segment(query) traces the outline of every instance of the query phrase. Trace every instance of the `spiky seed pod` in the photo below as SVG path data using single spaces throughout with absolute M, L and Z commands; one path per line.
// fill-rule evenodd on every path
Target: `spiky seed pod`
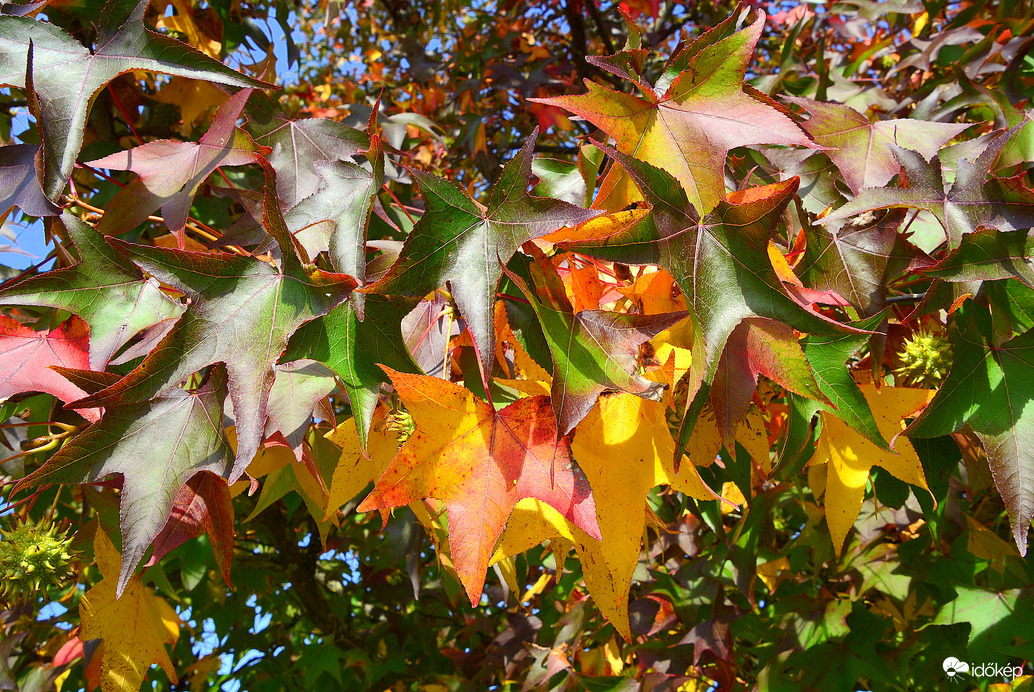
M 902 365 L 894 369 L 895 376 L 904 384 L 932 388 L 939 386 L 950 369 L 952 361 L 952 350 L 950 342 L 944 335 L 922 330 L 906 341 L 897 355 Z
M 396 434 L 396 439 L 397 443 L 400 448 L 415 430 L 415 424 L 409 412 L 404 410 L 395 410 L 390 413 L 385 422 L 386 429 Z
M 0 599 L 15 602 L 22 602 L 36 597 L 40 591 L 58 585 L 67 578 L 72 557 L 70 548 L 71 538 L 59 531 L 55 525 L 24 523 L 6 532 L 0 528 Z

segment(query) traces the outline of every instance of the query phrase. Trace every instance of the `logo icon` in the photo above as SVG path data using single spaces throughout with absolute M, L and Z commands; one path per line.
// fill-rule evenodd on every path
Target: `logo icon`
M 962 680 L 959 676 L 970 672 L 970 668 L 969 664 L 954 657 L 947 657 L 942 664 L 942 668 L 950 680 Z

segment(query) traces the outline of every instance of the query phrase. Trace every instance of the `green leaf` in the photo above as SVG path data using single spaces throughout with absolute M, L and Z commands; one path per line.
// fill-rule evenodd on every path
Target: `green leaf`
M 342 380 L 358 424 L 357 429 L 362 450 L 366 452 L 368 435 L 381 385 L 390 381 L 378 365 L 383 364 L 400 371 L 419 374 L 421 371 L 406 348 L 399 326 L 403 317 L 413 309 L 418 300 L 407 298 L 391 299 L 375 295 L 366 296 L 366 319 L 360 322 L 351 303 L 336 306 L 327 314 L 301 327 L 292 338 L 283 359 L 311 358 L 331 368 Z
M 135 245 L 110 238 L 114 246 L 128 254 L 146 272 L 186 293 L 191 305 L 169 333 L 130 374 L 116 384 L 78 402 L 79 407 L 143 401 L 167 391 L 188 376 L 206 366 L 220 361 L 226 364 L 238 436 L 237 460 L 230 476 L 231 483 L 241 476 L 259 447 L 265 425 L 268 397 L 275 375 L 274 366 L 298 327 L 327 312 L 347 297 L 355 283 L 351 277 L 314 270 L 308 274 L 292 255 L 285 254 L 282 271 L 254 258 L 221 253 L 201 253 Z
M 958 430 L 967 423 L 983 444 L 996 486 L 1008 509 L 1014 540 L 1022 555 L 1026 554 L 1028 530 L 1034 517 L 1034 449 L 1031 445 L 1034 433 L 1034 330 L 1029 330 L 999 345 L 995 344 L 991 333 L 990 314 L 968 301 L 957 312 L 948 330 L 953 352 L 953 365 L 941 388 L 921 415 L 906 429 L 905 434 L 914 437 L 938 437 Z
M 960 623 L 970 623 L 970 628 L 968 653 L 971 660 L 982 663 L 997 660 L 1002 649 L 1013 644 L 1014 638 L 1029 643 L 1031 629 L 1034 625 L 1034 611 L 1028 589 L 1016 589 L 997 591 L 956 585 L 957 597 L 942 607 L 930 624 L 937 625 L 948 625 Z
M 661 332 L 686 318 L 689 314 L 684 312 L 655 315 L 633 315 L 586 309 L 575 313 L 566 295 L 561 279 L 545 256 L 536 250 L 531 270 L 535 292 L 518 276 L 506 269 L 507 276 L 525 295 L 536 312 L 553 359 L 553 378 L 551 388 L 551 402 L 557 420 L 558 436 L 564 436 L 580 422 L 594 405 L 599 395 L 606 391 L 625 391 L 659 402 L 664 385 L 648 380 L 637 372 L 640 346 Z
M 94 370 L 102 370 L 114 354 L 140 331 L 169 319 L 178 318 L 184 311 L 183 306 L 165 295 L 153 279 L 144 279 L 140 271 L 120 253 L 106 243 L 102 234 L 65 211 L 60 218 L 79 254 L 79 261 L 73 266 L 48 272 L 22 281 L 0 292 L 0 305 L 23 305 L 46 306 L 69 311 L 81 317 L 90 328 L 90 350 L 89 367 Z
M 478 348 L 484 372 L 490 373 L 495 349 L 493 315 L 496 292 L 503 266 L 524 242 L 550 233 L 564 226 L 572 226 L 599 215 L 598 211 L 588 210 L 557 200 L 532 196 L 527 193 L 537 130 L 512 160 L 507 163 L 489 192 L 487 206 L 479 204 L 457 185 L 419 171 L 413 171 L 422 191 L 426 210 L 406 240 L 398 260 L 381 279 L 363 289 L 364 293 L 422 297 L 449 281 L 452 296 Z
M 245 76 L 183 43 L 145 28 L 142 20 L 150 0 L 109 0 L 99 18 L 96 45 L 93 51 L 55 25 L 24 17 L 0 15 L 0 84 L 25 89 L 31 44 L 32 86 L 39 97 L 40 109 L 36 116 L 45 152 L 44 192 L 53 200 L 61 193 L 72 171 L 81 146 L 90 105 L 98 92 L 117 76 L 135 70 L 143 70 L 204 80 L 235 87 L 271 88 L 269 84 Z
M 1029 230 L 1001 231 L 991 228 L 982 228 L 963 237 L 959 245 L 937 264 L 920 270 L 923 274 L 954 282 L 996 280 L 1015 277 L 1034 288 L 1034 237 Z
M 233 464 L 233 453 L 223 433 L 223 406 L 226 395 L 226 374 L 222 368 L 215 368 L 202 388 L 193 393 L 177 388 L 150 401 L 109 406 L 102 419 L 68 442 L 38 470 L 20 483 L 20 488 L 59 483 L 94 482 L 114 473 L 123 475 L 120 511 L 123 543 L 122 564 L 117 593 L 121 594 L 147 549 L 165 524 L 173 507 L 174 499 L 184 484 L 197 473 L 209 471 L 221 476 L 229 474 Z

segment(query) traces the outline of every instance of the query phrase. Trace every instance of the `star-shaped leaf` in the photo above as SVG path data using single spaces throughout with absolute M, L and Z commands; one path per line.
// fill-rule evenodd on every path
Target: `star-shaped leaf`
M 150 0 L 108 0 L 98 20 L 98 33 L 94 48 L 87 47 L 55 25 L 25 17 L 0 15 L 0 84 L 25 89 L 30 42 L 32 46 L 32 85 L 39 96 L 40 108 L 36 118 L 45 150 L 44 192 L 53 200 L 62 192 L 75 164 L 83 140 L 88 111 L 95 95 L 115 77 L 137 69 L 204 80 L 230 86 L 268 88 L 272 86 L 243 75 L 183 43 L 145 28 L 142 21 Z
M 604 146 L 598 145 L 625 167 L 652 207 L 650 214 L 627 229 L 605 239 L 560 243 L 563 248 L 622 263 L 657 265 L 669 272 L 680 288 L 697 325 L 696 337 L 703 345 L 693 356 L 702 364 L 696 375 L 709 383 L 713 379 L 726 340 L 743 318 L 766 317 L 784 322 L 802 331 L 828 333 L 838 326 L 801 306 L 786 294 L 768 256 L 768 244 L 777 221 L 796 191 L 797 179 L 736 193 L 727 201 L 721 201 L 711 213 L 701 217 L 689 201 L 679 182 L 666 172 Z
M 1034 235 L 1029 230 L 1001 231 L 991 228 L 982 228 L 963 237 L 959 245 L 940 261 L 920 270 L 923 274 L 952 282 L 963 282 L 997 280 L 1013 277 L 1018 278 L 1030 287 L 1034 287 Z
M 715 494 L 704 484 L 692 463 L 683 458 L 681 473 L 676 475 L 673 461 L 674 443 L 665 423 L 664 405 L 625 393 L 602 396 L 578 427 L 572 446 L 572 452 L 597 495 L 608 498 L 597 507 L 601 540 L 593 539 L 547 508 L 525 501 L 519 504 L 502 537 L 496 558 L 519 553 L 554 536 L 560 536 L 573 542 L 581 560 L 584 578 L 595 603 L 626 640 L 631 640 L 628 612 L 628 596 L 633 574 L 639 561 L 648 508 L 647 493 L 661 483 L 701 500 L 715 500 Z
M 238 166 L 259 162 L 260 155 L 268 153 L 268 149 L 257 145 L 248 133 L 234 126 L 253 90 L 245 88 L 224 102 L 215 113 L 210 128 L 197 143 L 166 140 L 152 141 L 132 149 L 89 162 L 91 166 L 103 169 L 130 170 L 138 174 L 138 178 L 121 189 L 106 207 L 105 214 L 98 228 L 107 235 L 117 235 L 140 224 L 156 209 L 161 208 L 166 226 L 177 236 L 181 249 L 184 241 L 184 228 L 194 197 L 202 183 L 220 166 Z
M 945 187 L 940 159 L 935 155 L 928 162 L 917 152 L 890 145 L 905 173 L 909 186 L 905 188 L 863 188 L 855 198 L 825 218 L 823 224 L 844 219 L 863 212 L 884 208 L 911 208 L 930 212 L 947 232 L 949 248 L 956 248 L 964 235 L 975 231 L 981 226 L 993 227 L 1003 231 L 1025 229 L 1034 225 L 1034 192 L 1024 185 L 1022 173 L 1010 178 L 999 178 L 990 172 L 999 153 L 1017 128 L 1013 128 L 992 139 L 976 160 L 960 159 L 950 190 Z
M 0 292 L 0 305 L 25 305 L 48 306 L 69 311 L 81 317 L 90 328 L 90 348 L 89 367 L 94 370 L 102 370 L 114 354 L 140 331 L 182 314 L 184 307 L 165 295 L 153 279 L 145 279 L 137 267 L 106 243 L 102 234 L 65 211 L 60 217 L 79 255 L 79 262 L 70 267 L 50 271 L 20 282 Z
M 452 559 L 472 604 L 476 606 L 481 596 L 489 558 L 513 508 L 523 498 L 538 498 L 593 537 L 599 539 L 595 500 L 586 478 L 570 456 L 570 437 L 559 437 L 548 397 L 527 397 L 497 411 L 464 388 L 436 378 L 401 373 L 385 368 L 417 427 L 358 510 L 363 511 L 402 506 L 429 496 L 444 502 L 448 511 L 449 539 Z
M 83 595 L 79 608 L 81 625 L 78 635 L 82 640 L 100 639 L 105 643 L 100 674 L 101 689 L 105 692 L 129 692 L 139 688 L 152 664 L 159 664 L 174 684 L 178 682 L 176 670 L 166 649 L 167 644 L 175 644 L 178 638 L 180 618 L 166 601 L 159 597 L 138 578 L 131 579 L 119 598 L 116 593 L 119 553 L 103 530 L 98 530 L 93 542 L 96 561 L 104 578 Z
M 0 315 L 0 400 L 18 393 L 33 391 L 48 393 L 67 403 L 82 397 L 86 392 L 51 369 L 53 365 L 86 370 L 89 366 L 88 348 L 88 328 L 82 320 L 74 316 L 50 332 L 37 332 L 4 315 Z M 89 409 L 80 411 L 85 418 L 96 421 L 99 417 L 99 410 Z
M 284 360 L 309 358 L 324 364 L 335 372 L 343 383 L 356 420 L 361 449 L 367 450 L 367 438 L 380 390 L 380 385 L 389 381 L 378 364 L 383 364 L 393 369 L 410 373 L 421 373 L 406 347 L 400 329 L 401 321 L 413 308 L 417 301 L 409 298 L 391 299 L 371 294 L 366 301 L 366 319 L 360 322 L 351 303 L 338 305 L 326 315 L 301 327 L 292 338 Z
M 19 488 L 62 483 L 79 483 L 97 481 L 111 474 L 123 475 L 120 511 L 123 545 L 122 565 L 116 592 L 121 595 L 147 549 L 166 523 L 181 487 L 198 472 L 210 471 L 220 476 L 228 475 L 233 465 L 233 454 L 223 432 L 223 407 L 226 394 L 226 376 L 223 368 L 216 368 L 203 386 L 193 393 L 177 388 L 150 401 L 109 406 L 101 420 L 70 440 L 41 467 L 19 484 Z
M 864 187 L 883 187 L 902 169 L 891 149 L 893 145 L 918 152 L 926 159 L 933 157 L 943 145 L 973 125 L 969 123 L 949 123 L 931 122 L 913 119 L 898 119 L 870 121 L 865 115 L 846 105 L 816 101 L 804 98 L 787 97 L 787 100 L 807 110 L 811 117 L 803 126 L 819 145 L 829 148 L 825 153 L 838 167 L 851 190 L 856 194 Z
M 255 258 L 221 253 L 204 253 L 136 245 L 109 238 L 109 242 L 127 254 L 146 272 L 186 293 L 191 305 L 173 328 L 137 368 L 118 383 L 82 400 L 77 406 L 91 406 L 144 401 L 173 388 L 186 377 L 208 365 L 219 362 L 226 363 L 238 437 L 237 461 L 229 478 L 231 482 L 239 478 L 258 449 L 265 425 L 268 398 L 275 374 L 274 366 L 286 348 L 290 337 L 301 325 L 328 312 L 345 298 L 356 284 L 351 277 L 314 270 L 307 272 L 293 255 L 285 253 L 281 271 Z
M 494 355 L 493 316 L 496 289 L 502 273 L 501 262 L 506 263 L 522 244 L 566 226 L 572 226 L 601 214 L 554 199 L 535 197 L 527 194 L 537 130 L 513 159 L 506 164 L 489 193 L 487 206 L 482 206 L 454 183 L 414 170 L 427 209 L 408 236 L 398 259 L 385 276 L 361 291 L 369 293 L 392 294 L 422 297 L 448 282 L 453 297 L 479 351 L 484 373 L 490 372 Z
M 345 159 L 368 148 L 370 144 L 370 135 L 328 118 L 293 119 L 286 115 L 270 97 L 260 94 L 252 98 L 246 110 L 247 128 L 259 144 L 272 149 L 268 159 L 277 173 L 277 193 L 285 208 L 289 208 L 319 190 L 322 173 L 318 164 L 322 162 L 333 162 Z
M 836 554 L 841 553 L 846 536 L 857 519 L 865 494 L 866 483 L 872 466 L 878 465 L 902 481 L 928 490 L 922 465 L 909 440 L 899 437 L 894 450 L 882 449 L 860 435 L 835 416 L 825 413 L 821 416 L 823 428 L 812 464 L 827 464 L 825 499 L 826 517 Z M 889 440 L 900 433 L 902 418 L 922 408 L 933 394 L 931 390 L 884 386 L 879 392 L 872 384 L 860 387 L 869 406 L 876 414 L 876 422 L 882 437 Z
M 43 192 L 37 170 L 36 161 L 41 148 L 37 145 L 27 144 L 16 144 L 8 146 L 0 147 L 0 192 L 0 219 L 4 218 L 13 207 L 18 207 L 26 215 L 39 217 L 60 214 L 60 208 L 51 201 Z
M 664 169 L 676 178 L 687 191 L 690 202 L 704 213 L 711 211 L 725 196 L 724 169 L 727 152 L 734 147 L 756 144 L 786 144 L 814 146 L 808 137 L 782 109 L 758 92 L 744 86 L 745 74 L 765 24 L 765 14 L 760 11 L 753 24 L 739 32 L 731 33 L 735 18 L 715 27 L 673 58 L 662 81 L 653 87 L 636 80 L 641 96 L 620 93 L 586 79 L 587 94 L 537 99 L 533 101 L 563 108 L 584 118 L 616 140 L 618 150 Z M 608 187 L 618 186 L 613 172 L 604 183 L 600 194 L 605 197 Z M 627 193 L 611 206 L 621 207 L 629 202 Z
M 333 372 L 319 363 L 306 359 L 299 359 L 276 366 L 276 373 L 267 404 L 267 416 L 266 437 L 280 431 L 294 452 L 298 461 L 302 461 L 302 447 L 316 403 L 336 389 Z
M 517 275 L 505 269 L 508 278 L 516 284 L 529 300 L 538 317 L 554 363 L 551 390 L 551 399 L 559 433 L 564 436 L 580 422 L 594 405 L 598 396 L 605 391 L 626 391 L 648 399 L 660 400 L 663 385 L 649 380 L 638 373 L 640 346 L 661 332 L 687 317 L 688 313 L 682 312 L 653 315 L 633 315 L 586 309 L 575 313 L 556 270 L 541 253 L 536 252 L 531 267 L 531 274 L 535 292 Z
M 989 312 L 968 302 L 957 311 L 949 327 L 949 336 L 952 344 L 953 362 L 947 377 L 928 407 L 905 431 L 910 437 L 938 437 L 958 430 L 967 424 L 981 440 L 997 487 L 1008 510 L 1014 539 L 1022 556 L 1026 554 L 1028 530 L 1034 517 L 1034 449 L 1031 444 L 1034 434 L 1034 406 L 1030 403 L 1034 392 L 1034 330 L 1029 330 L 999 345 L 993 339 Z

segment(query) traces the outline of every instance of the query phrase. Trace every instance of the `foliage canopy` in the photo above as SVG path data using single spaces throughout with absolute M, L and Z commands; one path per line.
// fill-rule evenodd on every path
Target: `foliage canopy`
M 972 688 L 1011 690 L 1033 656 L 1034 567 L 1025 554 L 1034 507 L 1034 240 L 1033 10 L 1025 3 L 842 0 L 826 4 L 571 0 L 317 2 L 145 0 L 44 0 L 0 6 L 0 233 L 43 233 L 53 249 L 41 263 L 0 265 L 0 481 L 0 690 L 184 689 L 933 690 L 963 678 Z M 992 663 L 1008 673 L 968 677 L 966 664 Z

